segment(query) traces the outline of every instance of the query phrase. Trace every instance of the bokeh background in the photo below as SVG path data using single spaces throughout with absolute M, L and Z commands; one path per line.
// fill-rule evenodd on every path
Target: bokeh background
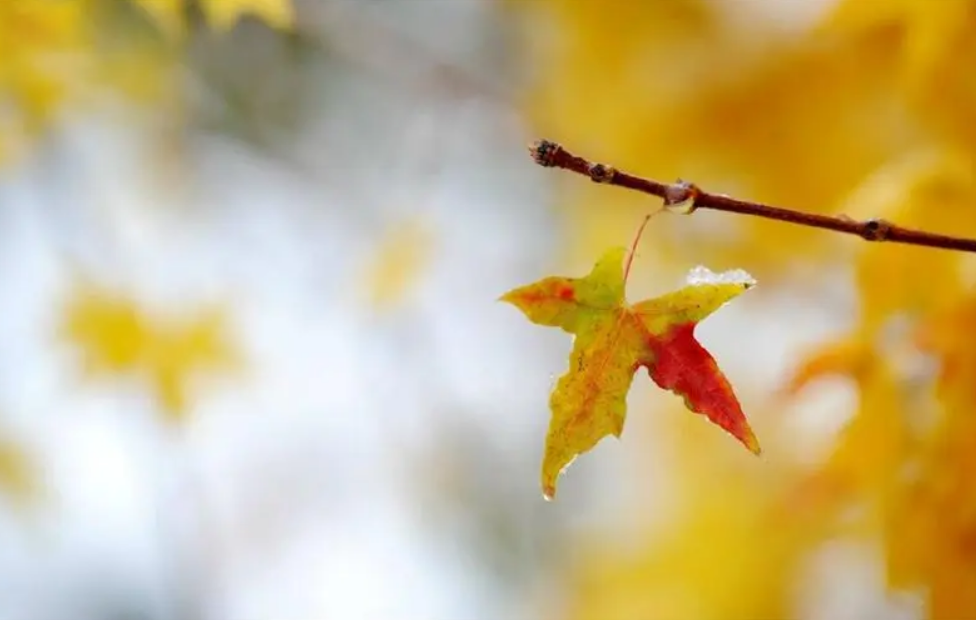
M 582 275 L 606 248 L 627 243 L 657 201 L 532 165 L 524 146 L 543 135 L 598 161 L 661 180 L 690 179 L 709 190 L 816 212 L 885 219 L 938 232 L 976 236 L 976 3 L 971 0 L 592 0 L 0 0 L 0 620 L 714 620 L 976 618 L 976 307 L 973 261 L 961 253 L 865 243 L 835 234 L 713 212 L 655 217 L 644 235 L 629 284 L 631 300 L 670 291 L 696 265 L 750 271 L 760 285 L 704 322 L 697 332 L 732 382 L 765 450 L 760 459 L 644 378 L 634 381 L 623 439 L 606 439 L 565 473 L 555 502 L 543 501 L 538 479 L 551 390 L 572 344 L 564 333 L 532 325 L 498 296 L 549 274 Z

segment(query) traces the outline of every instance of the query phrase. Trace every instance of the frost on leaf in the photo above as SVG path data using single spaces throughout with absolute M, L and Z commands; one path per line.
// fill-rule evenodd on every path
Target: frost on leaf
M 570 356 L 568 371 L 560 378 L 550 397 L 551 418 L 542 466 L 542 489 L 547 500 L 555 496 L 558 475 L 579 455 L 592 449 L 605 435 L 621 435 L 626 415 L 626 398 L 635 372 L 642 366 L 657 385 L 682 397 L 687 407 L 726 430 L 757 455 L 760 446 L 743 413 L 732 388 L 711 355 L 693 337 L 696 324 L 753 285 L 755 280 L 740 270 L 718 274 L 699 267 L 689 275 L 689 284 L 674 292 L 629 306 L 625 298 L 625 248 L 616 248 L 605 253 L 589 274 L 581 278 L 549 277 L 506 293 L 500 299 L 517 307 L 534 323 L 560 328 L 574 335 L 574 346 Z
M 724 284 L 741 284 L 747 287 L 755 286 L 756 280 L 747 272 L 741 269 L 734 269 L 719 273 L 715 273 L 706 267 L 702 266 L 697 266 L 691 269 L 686 277 L 686 284 L 691 285 Z

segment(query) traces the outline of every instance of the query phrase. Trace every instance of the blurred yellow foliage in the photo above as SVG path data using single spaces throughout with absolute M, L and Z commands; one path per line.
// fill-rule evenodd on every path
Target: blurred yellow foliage
M 837 212 L 841 196 L 916 136 L 903 100 L 890 96 L 892 60 L 879 50 L 857 51 L 843 41 L 801 40 L 768 27 L 762 34 L 733 28 L 715 13 L 715 6 L 703 0 L 615 3 L 610 11 L 601 4 L 552 0 L 525 4 L 535 13 L 544 13 L 552 34 L 529 40 L 542 66 L 528 108 L 540 133 L 594 159 L 608 161 L 623 169 L 662 179 L 689 178 L 707 189 L 812 211 Z M 825 246 L 838 242 L 832 236 L 764 221 L 708 213 L 715 226 L 690 224 L 679 218 L 659 218 L 648 232 L 667 256 L 711 264 L 762 263 L 764 270 L 755 274 L 766 283 L 799 260 L 826 258 Z M 648 211 L 648 199 L 573 183 L 575 234 L 587 254 L 626 235 L 637 214 Z
M 82 351 L 85 373 L 91 377 L 137 372 L 148 378 L 155 390 L 165 416 L 171 421 L 178 422 L 184 418 L 189 408 L 188 395 L 191 380 L 199 373 L 230 370 L 236 366 L 239 356 L 226 337 L 226 318 L 223 312 L 211 309 L 199 311 L 191 319 L 166 321 L 152 316 L 129 298 L 90 286 L 75 289 L 64 310 L 61 334 L 71 344 Z
M 867 50 L 882 51 L 893 60 L 893 73 L 899 88 L 898 94 L 912 107 L 918 120 L 948 142 L 971 146 L 976 139 L 976 129 L 971 121 L 972 111 L 976 101 L 976 82 L 965 68 L 976 62 L 976 42 L 971 35 L 976 23 L 976 3 L 971 0 L 946 0 L 934 3 L 923 0 L 895 0 L 884 3 L 866 3 L 859 0 L 842 0 L 821 26 L 821 32 L 840 37 L 851 46 L 852 53 L 860 54 Z
M 158 45 L 151 37 L 132 36 L 124 29 L 113 27 L 118 12 L 110 0 L 5 0 L 0 3 L 0 157 L 0 164 L 22 152 L 36 135 L 50 126 L 64 103 L 81 101 L 86 93 L 104 85 L 145 103 L 175 89 L 175 80 L 167 81 L 171 69 L 178 64 L 179 58 L 170 47 Z M 201 0 L 200 5 L 207 23 L 216 31 L 230 30 L 243 15 L 252 14 L 272 27 L 284 30 L 292 28 L 295 18 L 291 0 Z M 172 34 L 182 32 L 187 4 L 186 0 L 129 0 L 140 7 L 166 31 Z M 160 88 L 164 83 L 170 87 L 170 91 Z
M 359 278 L 367 303 L 381 310 L 389 309 L 400 304 L 413 288 L 429 264 L 436 239 L 429 226 L 418 218 L 394 222 L 380 239 L 377 250 Z
M 16 503 L 20 505 L 26 504 L 35 494 L 37 487 L 36 473 L 31 459 L 22 446 L 9 438 L 2 438 L 0 442 L 0 489 Z
M 667 446 L 677 449 L 674 465 L 680 486 L 668 500 L 667 518 L 648 518 L 651 525 L 638 530 L 636 541 L 629 538 L 623 549 L 596 539 L 588 542 L 575 565 L 569 590 L 574 593 L 569 617 L 581 620 L 628 620 L 634 618 L 661 620 L 738 620 L 791 618 L 796 604 L 794 574 L 803 567 L 804 554 L 827 530 L 814 500 L 795 493 L 796 473 L 773 457 L 772 463 L 739 458 L 733 450 L 720 450 L 703 459 L 705 430 L 691 421 L 682 427 L 696 429 L 690 433 L 679 432 L 668 437 Z
M 947 234 L 976 237 L 976 167 L 969 154 L 945 148 L 940 150 L 920 150 L 895 160 L 866 178 L 845 200 L 841 211 L 855 218 L 882 217 L 902 225 Z M 955 300 L 966 283 L 966 267 L 973 264 L 973 258 L 962 254 L 898 245 L 865 244 L 861 247 L 856 260 L 857 283 L 862 293 L 862 325 L 869 330 L 881 329 L 888 318 L 903 313 L 915 316 L 944 307 Z
M 783 468 L 783 478 L 772 484 L 749 470 L 732 478 L 725 458 L 693 443 L 678 445 L 673 483 L 688 497 L 679 519 L 650 533 L 656 543 L 625 552 L 608 551 L 598 538 L 569 576 L 583 583 L 568 606 L 570 618 L 779 619 L 797 615 L 790 601 L 801 576 L 800 560 L 817 552 L 830 537 L 845 536 L 881 545 L 889 589 L 921 594 L 929 620 L 976 618 L 976 359 L 976 267 L 973 257 L 957 252 L 863 242 L 838 235 L 733 215 L 697 212 L 690 218 L 656 218 L 643 253 L 656 261 L 743 266 L 772 288 L 778 277 L 784 285 L 803 267 L 804 281 L 790 288 L 804 303 L 825 305 L 817 280 L 850 276 L 858 306 L 842 337 L 822 343 L 801 360 L 788 381 L 791 394 L 842 381 L 858 396 L 832 448 L 822 460 L 768 463 L 769 469 Z M 710 190 L 799 209 L 861 218 L 876 217 L 929 231 L 976 238 L 976 36 L 976 0 L 866 2 L 842 0 L 809 21 L 785 27 L 774 19 L 728 19 L 720 2 L 685 0 L 602 4 L 561 0 L 509 1 L 529 22 L 527 45 L 538 77 L 525 103 L 537 132 L 585 155 L 652 178 L 687 178 Z M 567 178 L 577 248 L 618 244 L 639 215 L 656 206 L 646 198 Z M 756 526 L 773 511 L 781 519 L 777 525 Z
M 572 590 L 578 598 L 572 617 L 582 620 L 631 620 L 637 618 L 651 618 L 657 620 L 743 620 L 787 618 L 790 614 L 790 572 L 798 562 L 804 548 L 803 532 L 773 520 L 764 492 L 733 482 L 723 481 L 721 492 L 714 482 L 708 487 L 698 487 L 703 496 L 693 499 L 693 509 L 680 515 L 680 521 L 662 527 L 653 533 L 649 541 L 633 546 L 623 558 L 616 554 L 595 551 L 582 562 Z
M 203 0 L 202 6 L 207 19 L 211 26 L 218 30 L 229 30 L 243 14 L 252 14 L 258 17 L 274 28 L 283 29 L 292 28 L 294 20 L 294 15 L 291 0 Z
M 18 0 L 0 3 L 0 107 L 4 112 L 0 117 L 0 163 L 23 146 L 23 142 L 39 130 L 63 99 L 71 81 L 79 79 L 79 60 L 84 61 L 83 53 L 87 38 L 85 19 L 86 0 Z
M 279 29 L 288 29 L 294 26 L 294 11 L 290 0 L 200 0 L 199 4 L 209 25 L 217 31 L 229 31 L 242 16 L 250 14 L 262 20 L 270 26 Z M 131 0 L 143 8 L 158 21 L 163 28 L 172 33 L 182 32 L 185 22 L 185 15 L 187 0 Z
M 931 618 L 969 618 L 976 612 L 976 489 L 972 475 L 976 467 L 976 347 L 972 347 L 976 326 L 976 294 L 969 294 L 951 309 L 933 315 L 922 324 L 917 333 L 919 346 L 938 357 L 940 369 L 935 388 L 939 404 L 933 430 L 925 436 L 910 470 L 904 473 L 897 488 L 890 514 L 893 522 L 889 530 L 889 579 L 896 587 L 926 586 Z

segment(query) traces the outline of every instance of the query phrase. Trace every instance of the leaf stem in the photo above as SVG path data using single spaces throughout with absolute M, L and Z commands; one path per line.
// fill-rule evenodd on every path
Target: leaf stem
M 625 263 L 624 274 L 623 278 L 625 283 L 627 282 L 634 258 L 643 233 L 650 219 L 662 211 L 664 208 L 663 206 L 646 215 L 638 229 L 632 244 Z
M 562 168 L 589 177 L 592 181 L 625 188 L 660 197 L 665 201 L 663 207 L 691 204 L 688 213 L 700 208 L 750 215 L 799 225 L 831 230 L 860 237 L 864 240 L 878 242 L 882 241 L 976 253 L 976 240 L 933 233 L 901 227 L 882 219 L 859 221 L 843 216 L 833 216 L 809 213 L 732 198 L 724 195 L 705 192 L 693 184 L 680 180 L 672 185 L 632 175 L 570 153 L 558 144 L 547 140 L 540 140 L 530 147 L 530 153 L 537 164 L 546 167 Z

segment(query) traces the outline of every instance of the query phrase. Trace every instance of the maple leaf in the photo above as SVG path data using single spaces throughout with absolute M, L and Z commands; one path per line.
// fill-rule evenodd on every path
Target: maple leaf
M 87 284 L 74 291 L 63 311 L 61 336 L 80 350 L 86 378 L 135 372 L 149 379 L 161 404 L 167 421 L 176 423 L 184 420 L 189 408 L 188 395 L 192 387 L 192 380 L 203 371 L 225 371 L 235 369 L 239 353 L 225 334 L 226 315 L 220 308 L 205 308 L 180 321 L 164 321 L 150 314 L 130 298 Z
M 686 406 L 729 432 L 754 453 L 760 452 L 759 444 L 744 415 L 731 386 L 713 358 L 694 337 L 695 326 L 715 310 L 753 285 L 754 281 L 743 274 L 705 278 L 695 277 L 683 289 L 629 306 L 625 298 L 626 269 L 622 263 L 627 249 L 620 247 L 606 252 L 589 274 L 582 278 L 552 277 L 507 292 L 500 299 L 517 307 L 534 323 L 561 328 L 576 336 L 569 366 L 550 396 L 551 419 L 542 467 L 542 485 L 545 498 L 555 497 L 557 477 L 577 456 L 593 448 L 604 436 L 622 434 L 626 413 L 626 399 L 635 371 L 643 365 L 657 386 L 683 396 Z

